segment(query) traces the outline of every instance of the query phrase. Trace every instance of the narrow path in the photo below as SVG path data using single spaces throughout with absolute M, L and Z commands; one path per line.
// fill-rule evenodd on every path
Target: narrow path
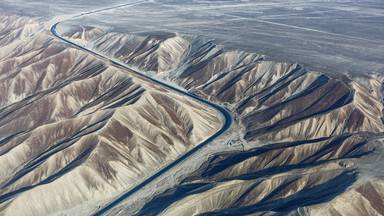
M 286 24 L 277 22 L 269 21 L 265 19 L 261 19 L 244 17 L 236 15 L 228 15 L 228 14 L 225 16 L 241 19 L 246 20 L 250 20 L 268 24 L 297 29 L 319 33 L 341 37 L 346 38 L 362 41 L 364 41 L 374 43 L 383 44 L 384 42 L 384 41 L 380 40 L 370 39 L 353 36 L 344 34 L 330 32 L 313 28 L 296 26 L 294 25 Z
M 58 39 L 96 56 L 99 57 L 105 61 L 108 61 L 112 64 L 121 68 L 124 68 L 138 75 L 146 78 L 156 83 L 164 86 L 170 89 L 179 93 L 187 96 L 205 104 L 215 109 L 223 115 L 224 121 L 222 126 L 220 130 L 194 148 L 184 154 L 139 184 L 135 186 L 123 194 L 115 200 L 95 213 L 93 215 L 101 215 L 105 213 L 130 196 L 166 172 L 174 167 L 205 146 L 216 138 L 222 134 L 231 126 L 232 122 L 232 118 L 230 114 L 227 110 L 220 106 L 179 89 L 162 82 L 132 69 L 105 56 L 79 45 L 64 38 L 59 35 L 56 30 L 57 25 L 61 22 L 57 22 L 52 26 L 50 30 L 53 35 Z M 148 1 L 138 1 L 132 3 L 96 10 L 72 17 L 75 18 L 114 9 L 124 7 L 130 6 L 146 2 Z

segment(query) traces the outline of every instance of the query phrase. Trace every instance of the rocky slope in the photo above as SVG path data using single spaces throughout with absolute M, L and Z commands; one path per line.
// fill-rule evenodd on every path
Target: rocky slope
M 39 23 L 26 17 L 1 16 L 0 51 L 0 124 L 0 215 L 44 215 L 117 194 L 137 183 L 137 182 L 216 132 L 221 126 L 221 122 L 216 112 L 210 108 L 185 96 L 178 94 L 145 78 L 138 76 L 125 69 L 116 67 L 90 54 L 55 39 L 46 31 L 38 30 Z
M 249 142 L 257 139 L 273 141 L 291 141 L 303 139 L 311 139 L 361 131 L 367 131 L 377 133 L 383 131 L 384 127 L 381 120 L 383 110 L 380 81 L 372 77 L 365 77 L 366 83 L 360 82 L 347 75 L 339 75 L 335 76 L 309 71 L 297 64 L 277 62 L 263 60 L 263 56 L 250 53 L 227 51 L 211 42 L 198 37 L 162 33 L 148 36 L 126 36 L 112 33 L 108 33 L 90 42 L 95 50 L 118 59 L 143 71 L 151 71 L 166 79 L 170 79 L 191 92 L 208 99 L 228 106 L 246 127 L 246 137 Z M 172 65 L 166 69 L 158 65 Z M 163 63 L 166 58 L 168 63 Z
M 345 74 L 320 73 L 308 70 L 297 64 L 264 60 L 265 56 L 238 51 L 228 51 L 200 37 L 167 33 L 160 33 L 144 35 L 125 35 L 109 32 L 88 42 L 95 51 L 102 53 L 145 72 L 149 72 L 159 78 L 176 83 L 192 93 L 225 106 L 233 112 L 235 118 L 242 127 L 244 136 L 237 140 L 230 140 L 229 144 L 241 143 L 246 146 L 262 146 L 241 152 L 219 153 L 203 164 L 199 170 L 182 180 L 180 184 L 160 193 L 139 210 L 136 215 L 235 215 L 244 214 L 261 215 L 268 214 L 317 215 L 367 215 L 384 214 L 382 207 L 384 203 L 381 180 L 373 178 L 363 183 L 356 183 L 359 178 L 359 161 L 361 157 L 372 154 L 376 150 L 370 143 L 384 131 L 383 118 L 383 78 L 379 75 L 354 76 Z M 125 214 L 124 209 L 130 203 L 126 203 L 119 207 L 119 214 Z M 352 195 L 355 199 L 347 200 Z
M 356 135 L 295 142 L 273 144 L 243 152 L 222 154 L 214 157 L 204 164 L 201 168 L 175 188 L 170 189 L 149 202 L 137 215 L 155 215 L 159 213 L 163 215 L 194 215 L 198 214 L 211 215 L 241 215 L 255 213 L 280 213 L 287 214 L 288 211 L 305 206 L 321 203 L 332 199 L 351 185 L 358 178 L 354 165 L 355 158 L 369 153 L 370 149 L 366 149 L 364 138 Z M 154 208 L 159 205 L 163 208 Z M 169 203 L 164 203 L 165 199 Z

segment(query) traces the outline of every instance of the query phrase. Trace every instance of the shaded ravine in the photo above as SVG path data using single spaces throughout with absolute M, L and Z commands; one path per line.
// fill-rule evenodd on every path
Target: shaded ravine
M 221 113 L 224 122 L 221 129 L 201 143 L 194 148 L 185 153 L 150 177 L 121 195 L 121 196 L 94 214 L 95 215 L 102 215 L 127 198 L 171 169 L 205 146 L 216 138 L 222 134 L 231 126 L 232 122 L 232 117 L 230 113 L 224 108 L 218 105 L 198 97 L 185 91 L 179 89 L 155 79 L 132 69 L 105 56 L 79 45 L 62 37 L 57 33 L 56 28 L 60 22 L 56 22 L 50 29 L 50 33 L 58 39 L 79 49 L 87 52 L 100 58 L 105 61 L 109 61 L 113 65 L 126 69 L 133 73 L 150 80 L 155 83 L 166 87 L 176 92 L 189 97 L 193 99 L 203 103 L 211 107 L 220 113 Z M 133 5 L 142 3 L 147 1 L 139 1 L 133 3 L 101 9 L 75 16 L 70 19 L 77 18 L 91 14 Z

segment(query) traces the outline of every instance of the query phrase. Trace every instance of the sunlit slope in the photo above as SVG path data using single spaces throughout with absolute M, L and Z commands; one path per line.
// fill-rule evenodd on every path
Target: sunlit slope
M 146 72 L 151 72 L 167 80 L 171 80 L 195 94 L 208 99 L 228 106 L 234 113 L 236 117 L 245 127 L 245 138 L 249 141 L 261 140 L 276 141 L 290 141 L 333 136 L 361 131 L 378 133 L 384 131 L 384 127 L 381 120 L 383 107 L 382 102 L 380 77 L 368 76 L 355 78 L 348 75 L 334 75 L 308 71 L 303 67 L 296 64 L 263 60 L 262 55 L 237 51 L 228 51 L 200 37 L 163 33 L 157 33 L 149 36 L 137 35 L 125 35 L 109 32 L 93 40 L 88 41 L 94 50 L 117 59 L 127 64 Z
M 163 215 L 192 215 L 210 212 L 214 215 L 229 214 L 238 214 L 242 215 L 253 213 L 278 212 L 282 213 L 305 206 L 326 202 L 332 199 L 351 185 L 357 178 L 357 173 L 354 167 L 354 159 L 370 152 L 366 145 L 365 138 L 357 135 L 347 136 L 295 142 L 274 144 L 242 152 L 221 154 L 212 158 L 197 171 L 175 188 L 170 189 L 154 199 L 141 209 L 138 215 L 155 215 L 162 212 Z
M 300 208 L 291 212 L 286 215 L 299 215 L 297 214 L 306 215 L 368 215 L 383 215 L 384 213 L 383 204 L 382 200 L 384 200 L 383 185 L 383 181 L 381 180 L 372 179 L 352 189 L 347 191 L 329 202 L 308 207 Z
M 132 186 L 148 175 L 216 132 L 222 124 L 216 111 L 185 96 L 176 93 L 151 81 L 132 74 L 129 70 L 113 67 L 108 63 L 88 53 L 56 40 L 48 32 L 41 30 L 37 31 L 39 24 L 29 18 L 1 16 L 8 22 L 0 31 L 0 87 L 2 92 L 0 101 L 0 215 L 43 215 L 73 207 L 87 202 L 109 197 L 115 195 Z
M 269 61 L 262 55 L 237 51 L 229 51 L 201 37 L 187 35 L 166 33 L 148 33 L 148 35 L 126 35 L 119 33 L 109 32 L 86 42 L 94 50 L 166 81 L 172 81 L 194 94 L 225 106 L 233 112 L 235 119 L 243 130 L 239 140 L 230 140 L 229 144 L 240 144 L 250 150 L 216 154 L 197 171 L 178 185 L 156 196 L 138 211 L 137 215 L 226 215 L 300 214 L 309 215 L 353 215 L 357 214 L 371 215 L 384 213 L 379 203 L 383 203 L 381 180 L 369 177 L 361 182 L 360 165 L 360 158 L 371 155 L 376 150 L 371 144 L 375 137 L 379 137 L 384 130 L 383 119 L 383 77 L 375 74 L 355 76 L 330 72 L 322 73 L 306 70 L 304 66 L 292 63 Z M 116 207 L 124 215 L 129 202 Z M 350 201 L 346 196 L 354 196 Z

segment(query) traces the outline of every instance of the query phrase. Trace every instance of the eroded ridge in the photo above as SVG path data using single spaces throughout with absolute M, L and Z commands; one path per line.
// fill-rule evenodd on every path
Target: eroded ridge
M 155 171 L 154 167 L 160 167 L 192 148 L 219 130 L 222 124 L 217 112 L 211 108 L 143 77 L 138 76 L 126 69 L 114 66 L 110 63 L 70 45 L 56 40 L 49 36 L 47 32 L 38 28 L 40 24 L 32 19 L 25 17 L 2 16 L 1 19 L 8 22 L 1 31 L 0 66 L 0 87 L 3 93 L 0 97 L 0 199 L 2 214 L 11 215 L 44 215 L 114 195 L 132 186 Z

